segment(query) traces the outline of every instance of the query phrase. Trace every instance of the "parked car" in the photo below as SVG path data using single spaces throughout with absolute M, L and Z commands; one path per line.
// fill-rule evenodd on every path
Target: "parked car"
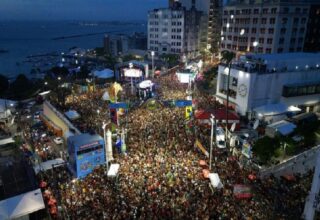
M 56 137 L 55 139 L 54 137 L 54 142 L 58 145 L 63 144 L 63 139 L 60 137 Z
M 222 127 L 217 127 L 216 130 L 216 146 L 219 148 L 226 148 L 225 135 L 225 133 Z

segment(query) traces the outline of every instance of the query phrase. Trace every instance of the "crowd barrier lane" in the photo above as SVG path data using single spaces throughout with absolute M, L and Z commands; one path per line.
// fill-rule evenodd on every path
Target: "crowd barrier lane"
M 292 157 L 290 159 L 286 160 L 279 164 L 272 166 L 273 167 L 262 168 L 259 173 L 260 177 L 263 178 L 270 176 L 272 174 L 276 176 L 286 174 L 281 172 L 285 172 L 288 168 L 297 166 L 303 162 L 304 161 L 308 161 L 312 159 L 320 149 L 320 145 L 318 145 L 309 150 Z M 299 172 L 299 173 L 303 172 L 303 173 L 307 172 L 307 170 L 295 169 L 296 170 L 292 170 L 293 174 Z
M 203 146 L 198 139 L 195 141 L 196 148 L 197 146 L 202 152 L 205 156 L 209 157 L 209 153 L 207 151 Z

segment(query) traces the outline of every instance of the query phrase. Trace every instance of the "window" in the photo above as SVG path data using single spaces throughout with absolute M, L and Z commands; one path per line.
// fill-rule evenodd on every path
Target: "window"
M 259 47 L 258 50 L 259 53 L 263 53 L 263 47 Z
M 163 47 L 165 48 L 162 48 L 162 51 L 167 51 L 167 48 Z
M 226 10 L 224 10 L 224 15 L 228 15 L 228 11 Z
M 274 32 L 274 28 L 269 28 L 268 31 L 269 34 L 273 34 Z
M 275 24 L 275 20 L 277 19 L 274 18 L 270 18 L 269 21 L 270 24 Z
M 303 14 L 307 14 L 308 12 L 308 8 L 304 8 L 303 10 Z
M 238 32 L 238 28 L 236 26 L 234 29 L 235 34 L 236 33 Z
M 294 44 L 296 41 L 296 39 L 295 38 L 291 38 L 290 43 L 290 44 Z
M 263 44 L 264 42 L 264 38 L 259 38 L 259 43 Z
M 273 39 L 272 38 L 268 38 L 267 40 L 267 44 L 272 44 L 273 43 Z
M 252 28 L 251 31 L 251 33 L 256 33 L 256 28 Z
M 299 44 L 303 43 L 303 38 L 299 38 L 298 41 Z
M 260 31 L 261 34 L 265 34 L 265 28 L 261 28 Z
M 233 39 L 233 41 L 238 41 L 238 37 L 236 36 L 234 36 Z
M 261 24 L 266 24 L 267 23 L 267 19 L 266 18 L 262 18 L 261 20 Z
M 280 38 L 279 40 L 279 44 L 283 44 L 284 42 L 284 38 Z
M 252 43 L 255 42 L 255 38 L 253 36 L 250 40 Z
M 300 48 L 299 46 L 296 51 L 299 52 L 303 51 L 302 50 L 301 46 Z
M 305 32 L 305 28 L 300 28 L 300 34 L 303 34 Z
M 288 18 L 282 18 L 282 24 L 287 24 L 288 20 Z
M 289 13 L 289 8 L 283 8 L 283 13 Z
M 262 13 L 264 14 L 268 14 L 268 10 L 270 9 L 267 8 L 263 8 Z
M 298 25 L 299 23 L 299 18 L 294 18 L 294 25 Z
M 259 14 L 259 9 L 256 8 L 256 10 L 255 8 L 253 13 L 255 14 Z
M 272 8 L 271 11 L 272 14 L 276 14 L 277 10 L 277 8 Z
M 295 13 L 300 13 L 301 12 L 301 8 L 295 8 Z
M 258 22 L 258 18 L 253 18 L 253 24 L 257 24 Z
M 294 48 L 289 48 L 289 52 L 294 52 Z
M 280 53 L 284 52 L 283 51 L 283 48 L 278 48 L 277 52 Z

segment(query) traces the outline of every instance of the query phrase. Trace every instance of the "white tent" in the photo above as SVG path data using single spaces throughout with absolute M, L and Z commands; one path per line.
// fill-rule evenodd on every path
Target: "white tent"
M 276 103 L 278 104 L 269 104 L 258 107 L 253 109 L 259 117 L 268 116 L 270 116 L 282 114 L 289 112 L 298 112 L 302 110 L 298 108 L 293 106 L 288 106 L 284 104 L 280 103 Z
M 222 188 L 223 186 L 223 185 L 220 180 L 219 175 L 216 173 L 210 173 L 209 176 L 210 181 L 212 186 L 216 188 Z
M 267 126 L 266 129 L 266 135 L 270 137 L 274 137 L 277 133 L 281 133 L 280 134 L 285 136 L 288 135 L 294 131 L 294 130 L 297 126 L 294 124 L 290 122 L 283 120 L 276 122 Z
M 154 84 L 151 80 L 146 80 L 142 81 L 140 84 L 139 82 L 139 87 L 140 89 L 144 89 L 152 87 Z
M 108 177 L 115 177 L 118 173 L 120 166 L 120 164 L 111 164 L 110 168 L 107 174 Z
M 103 79 L 113 78 L 114 76 L 114 72 L 110 69 L 106 69 L 99 71 L 97 70 L 93 72 L 94 76 L 98 78 Z
M 36 174 L 38 174 L 42 169 L 42 171 L 46 171 L 52 169 L 54 165 L 54 167 L 60 166 L 66 163 L 65 162 L 62 158 L 55 158 L 57 159 L 46 161 L 44 162 L 34 166 L 33 168 Z
M 79 118 L 80 118 L 80 116 L 77 111 L 72 110 L 68 110 L 70 111 L 65 112 L 66 117 L 71 120 L 75 120 Z
M 107 101 L 111 100 L 110 99 L 109 93 L 107 91 L 103 94 L 102 99 L 102 100 Z
M 8 139 L 4 139 L 0 140 L 0 146 L 1 146 L 8 144 L 16 142 L 12 139 L 14 138 L 6 138 Z
M 45 206 L 40 188 L 36 190 L 32 191 L 4 200 L 0 201 L 0 218 L 1 220 L 14 219 L 22 217 L 37 211 L 45 208 Z

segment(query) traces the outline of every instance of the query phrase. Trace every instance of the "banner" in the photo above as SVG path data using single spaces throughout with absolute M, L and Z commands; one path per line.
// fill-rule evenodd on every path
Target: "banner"
M 199 140 L 196 140 L 195 145 L 202 151 L 205 156 L 209 157 L 209 154 L 200 142 Z
M 246 140 L 243 144 L 242 149 L 242 151 L 241 151 L 243 155 L 250 159 L 252 154 L 251 150 L 251 146 Z
M 191 119 L 192 113 L 192 106 L 187 106 L 185 109 L 185 116 L 187 120 Z

